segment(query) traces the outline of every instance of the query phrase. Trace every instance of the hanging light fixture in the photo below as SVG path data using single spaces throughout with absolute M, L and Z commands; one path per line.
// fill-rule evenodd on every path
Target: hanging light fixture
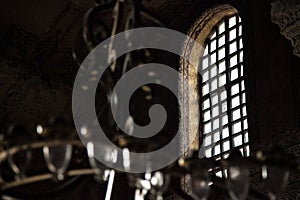
M 54 175 L 56 179 L 61 181 L 62 180 L 64 179 L 64 174 L 70 162 L 72 154 L 72 145 L 70 144 L 64 144 L 66 145 L 50 146 L 44 146 L 43 148 L 43 152 L 46 163 L 48 168 Z
M 169 174 L 159 171 L 157 171 L 153 173 L 151 178 L 150 179 L 151 186 L 150 195 L 150 199 L 157 200 L 162 200 L 163 198 L 163 196 L 162 196 L 167 190 L 170 182 L 170 178 Z
M 249 167 L 243 158 L 242 154 L 241 154 L 240 150 L 235 148 L 235 150 L 234 148 L 227 159 L 228 163 L 226 170 L 227 168 L 227 173 L 226 186 L 228 190 L 230 196 L 232 200 L 242 200 L 247 198 L 250 184 L 249 179 L 250 172 L 248 167 Z
M 210 176 L 209 171 L 213 166 L 213 164 L 210 159 L 204 158 L 200 159 L 198 155 L 199 155 L 199 151 L 195 151 L 191 157 L 185 161 L 186 165 L 185 163 L 186 170 L 188 173 L 186 176 L 190 190 L 192 194 L 193 199 L 198 200 L 204 200 L 208 199 L 210 190 L 211 177 Z
M 72 145 L 69 143 L 70 139 L 73 135 L 73 131 L 67 124 L 64 120 L 60 119 L 56 119 L 52 118 L 45 127 L 38 125 L 36 129 L 38 134 L 42 135 L 47 141 L 51 141 L 53 143 L 47 144 L 43 147 L 43 153 L 46 164 L 48 168 L 53 174 L 55 179 L 60 181 L 64 179 L 64 175 L 67 169 L 72 157 L 72 153 L 73 149 Z
M 208 198 L 210 189 L 209 184 L 211 180 L 208 171 L 203 170 L 199 169 L 199 170 L 191 172 L 190 175 L 189 180 L 190 178 L 190 186 L 192 193 L 193 198 L 196 200 L 205 200 Z
M 289 154 L 285 153 L 281 146 L 274 146 L 267 152 L 266 152 L 264 156 L 261 152 L 257 154 L 259 159 L 262 160 L 266 163 L 262 167 L 262 177 L 265 181 L 265 185 L 268 191 L 268 194 L 271 200 L 277 200 L 281 199 L 284 191 L 288 183 L 289 173 L 292 158 Z
M 112 150 L 114 149 L 107 148 L 107 146 L 103 144 L 90 141 L 87 145 L 87 148 L 89 163 L 91 166 L 95 171 L 95 180 L 100 181 L 98 182 L 103 182 L 108 180 L 108 178 L 110 171 L 108 168 L 98 161 L 98 160 L 95 156 L 97 153 L 97 156 L 100 156 L 104 158 L 104 160 L 113 164 L 117 162 L 117 151 Z
M 25 174 L 29 167 L 30 163 L 32 159 L 32 154 L 31 150 L 30 145 L 33 141 L 33 139 L 25 126 L 19 125 L 11 125 L 8 130 L 6 139 L 8 143 L 8 163 L 11 168 L 16 175 L 15 178 L 19 180 L 25 177 Z M 11 151 L 12 146 L 13 147 L 18 147 L 15 152 Z

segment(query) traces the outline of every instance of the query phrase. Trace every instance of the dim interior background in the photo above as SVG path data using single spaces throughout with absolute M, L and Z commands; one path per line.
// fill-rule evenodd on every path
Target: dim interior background
M 269 150 L 272 145 L 279 145 L 287 152 L 295 156 L 297 161 L 299 157 L 299 122 L 300 78 L 299 57 L 292 52 L 297 36 L 292 42 L 284 37 L 282 28 L 272 21 L 272 1 L 238 1 L 176 0 L 172 1 L 162 0 L 144 0 L 139 2 L 155 20 L 141 14 L 136 23 L 140 26 L 164 26 L 187 34 L 206 13 L 218 13 L 213 8 L 227 4 L 237 9 L 235 21 L 231 26 L 228 18 L 218 19 L 218 22 L 205 38 L 208 53 L 222 52 L 222 36 L 226 38 L 224 42 L 229 45 L 226 55 L 229 64 L 231 53 L 237 56 L 236 66 L 237 73 L 228 68 L 224 70 L 229 82 L 224 81 L 232 87 L 239 84 L 236 94 L 241 97 L 237 103 L 242 108 L 240 113 L 229 113 L 230 107 L 227 103 L 228 127 L 235 122 L 244 124 L 236 127 L 241 139 L 230 136 L 228 142 L 221 137 L 220 149 L 209 149 L 209 141 L 203 141 L 203 145 L 208 145 L 207 156 L 217 159 L 227 155 L 237 142 L 244 155 L 254 159 L 259 151 Z M 80 63 L 91 47 L 82 42 L 83 22 L 86 12 L 95 6 L 95 1 L 75 1 L 60 0 L 40 2 L 36 0 L 20 1 L 13 0 L 1 2 L 0 84 L 0 106 L 1 132 L 13 147 L 19 136 L 7 137 L 10 124 L 24 124 L 32 142 L 47 140 L 37 133 L 37 125 L 52 127 L 50 118 L 57 117 L 63 118 L 63 127 L 72 127 L 64 130 L 70 134 L 73 127 L 71 105 L 72 86 Z M 107 189 L 107 182 L 102 183 L 96 180 L 93 175 L 83 175 L 67 177 L 62 181 L 48 181 L 16 187 L 3 191 L 4 195 L 22 199 L 104 199 Z M 171 138 L 178 128 L 178 116 L 176 98 L 165 88 L 150 85 L 151 97 L 147 97 L 149 89 L 144 88 L 136 92 L 132 102 L 132 112 L 137 124 L 147 124 L 147 110 L 154 103 L 161 103 L 168 111 L 168 120 L 160 134 L 167 140 Z M 112 192 L 112 199 L 119 199 L 123 197 L 134 198 L 135 188 L 130 186 L 127 174 L 117 173 Z M 100 34 L 91 39 L 109 37 L 113 26 L 112 9 L 108 8 L 93 17 L 96 28 L 110 30 L 107 32 L 100 29 Z M 67 169 L 90 168 L 89 159 L 85 149 L 75 144 L 71 148 L 72 156 Z M 32 152 L 32 158 L 25 176 L 40 174 L 49 171 L 43 152 L 38 149 Z M 253 167 L 250 177 L 251 193 L 262 195 L 256 198 L 269 198 L 259 167 Z M 299 172 L 290 172 L 288 185 L 284 191 L 283 199 L 299 199 Z M 151 52 L 151 58 L 179 70 L 179 58 L 166 52 Z M 99 122 L 107 126 L 108 131 L 113 133 L 106 116 L 110 114 L 106 107 L 107 101 L 101 97 L 104 91 L 99 89 L 97 110 L 99 111 Z M 298 2 L 283 1 L 287 14 L 285 20 L 288 25 L 299 22 L 299 16 L 293 12 L 299 11 L 299 6 L 290 6 Z M 5 161 L 1 165 L 1 177 L 8 182 L 25 177 L 15 177 L 15 171 L 11 169 L 9 162 Z M 212 124 L 216 118 L 211 115 L 217 114 L 212 112 L 210 116 L 205 116 L 199 120 L 204 127 L 198 132 L 211 135 L 211 142 L 214 138 L 213 125 L 207 130 L 205 124 Z M 230 198 L 226 189 L 212 186 L 210 199 L 223 199 Z M 165 199 L 177 199 L 179 195 L 168 188 L 164 194 Z M 182 180 L 176 176 L 169 181 L 174 188 L 183 186 Z M 148 61 L 147 52 L 135 52 L 135 56 Z M 205 94 L 198 93 L 203 96 L 200 109 L 205 113 Z M 232 38 L 238 42 L 230 48 Z M 236 76 L 239 81 L 229 80 L 231 76 Z M 281 11 L 274 10 L 275 15 L 280 17 Z M 77 141 L 76 134 L 71 134 L 72 140 Z M 222 35 L 222 20 L 226 29 Z M 218 114 L 220 122 L 225 117 Z M 230 135 L 234 135 L 234 127 L 230 131 Z M 8 148 L 6 144 L 2 148 L 3 152 Z M 243 105 L 247 114 L 243 115 Z M 96 20 L 105 22 L 104 26 Z M 235 35 L 230 34 L 234 28 Z M 220 66 L 222 61 L 216 61 Z M 211 74 L 207 79 L 213 79 Z M 232 101 L 237 96 L 232 95 Z M 20 132 L 25 132 L 22 127 Z M 206 109 L 210 109 L 211 103 Z M 22 142 L 27 138 L 21 138 Z

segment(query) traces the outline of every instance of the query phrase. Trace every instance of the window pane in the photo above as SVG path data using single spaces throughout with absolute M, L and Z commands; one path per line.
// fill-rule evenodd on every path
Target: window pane
M 241 65 L 241 76 L 243 76 L 243 65 Z
M 211 61 L 211 64 L 215 64 L 216 62 L 216 53 L 212 53 L 210 57 Z
M 245 132 L 244 135 L 244 143 L 250 142 L 249 141 L 248 136 L 248 132 Z
M 210 133 L 211 131 L 211 123 L 208 123 L 204 125 L 204 133 Z
M 219 85 L 222 86 L 226 84 L 226 74 L 222 74 L 221 76 L 220 74 Z
M 243 62 L 243 51 L 241 51 L 239 55 L 240 62 Z
M 225 31 L 225 23 L 223 22 L 219 25 L 218 32 L 221 33 Z
M 243 35 L 242 34 L 242 26 L 240 24 L 239 29 L 239 36 Z
M 218 106 L 215 106 L 212 110 L 212 116 L 215 117 L 219 114 L 219 111 Z
M 230 31 L 229 34 L 229 40 L 231 41 L 235 39 L 236 39 L 236 29 L 234 29 Z
M 218 95 L 214 94 L 216 95 L 213 95 L 212 100 L 212 105 L 214 105 L 218 103 Z
M 221 94 L 221 100 L 225 100 L 227 97 L 226 91 L 222 91 Z
M 227 127 L 223 129 L 222 133 L 222 137 L 223 139 L 228 137 L 229 136 L 229 132 L 228 127 Z
M 216 32 L 214 31 L 211 37 L 211 39 L 214 39 L 216 36 Z
M 215 119 L 213 122 L 213 130 L 215 130 L 219 128 L 219 119 Z
M 238 70 L 236 67 L 233 71 L 232 69 L 230 76 L 231 74 L 230 79 L 232 81 L 238 78 Z
M 234 110 L 232 114 L 232 120 L 234 121 L 241 118 L 240 109 L 236 109 L 238 110 Z
M 244 129 L 248 129 L 248 123 L 246 119 L 243 121 L 243 123 Z
M 207 45 L 204 51 L 204 55 L 203 56 L 209 55 L 208 54 L 208 47 Z
M 205 84 L 202 89 L 203 89 L 203 95 L 205 95 L 209 93 L 209 85 L 207 84 Z
M 203 58 L 202 63 L 202 69 L 206 69 L 209 65 L 209 59 L 210 58 L 207 57 Z
M 247 115 L 246 106 L 243 106 L 242 110 L 243 116 L 246 116 Z
M 219 65 L 219 73 L 221 73 L 225 71 L 226 69 L 225 61 L 224 60 L 220 62 Z
M 211 52 L 215 50 L 216 48 L 216 40 L 213 40 L 210 44 L 210 50 Z
M 204 73 L 203 74 L 202 79 L 203 77 L 203 82 L 206 82 L 209 78 L 209 72 L 207 71 Z
M 243 144 L 243 140 L 242 135 L 237 135 L 239 136 L 234 137 L 234 145 L 235 147 L 239 146 Z
M 246 101 L 245 93 L 243 93 L 242 96 L 242 103 L 245 103 Z
M 217 132 L 215 134 L 214 132 L 214 137 L 213 141 L 216 142 L 218 142 L 220 139 L 220 134 L 221 133 Z
M 210 110 L 209 110 L 205 112 L 204 113 L 204 121 L 207 121 L 211 119 Z
M 225 103 L 222 103 L 222 113 L 228 112 L 227 111 L 227 102 L 223 102 Z
M 228 140 L 224 142 L 223 145 L 223 149 L 224 151 L 228 151 L 230 148 L 230 144 L 229 140 Z
M 217 67 L 215 66 L 213 66 L 210 71 L 212 72 L 210 72 L 211 74 L 210 76 L 211 78 L 217 75 Z
M 215 91 L 216 90 L 218 86 L 217 79 L 215 78 L 211 83 L 211 91 Z
M 222 117 L 222 124 L 223 126 L 227 124 L 228 122 L 228 116 L 226 115 Z
M 236 122 L 238 123 L 234 123 L 232 128 L 233 130 L 233 134 L 235 134 L 241 131 L 241 122 Z
M 219 41 L 219 47 L 223 46 L 225 43 L 225 35 L 222 35 L 219 39 L 218 43 Z
M 235 85 L 231 87 L 231 94 L 232 96 L 239 93 L 239 84 L 235 84 Z
M 203 103 L 203 110 L 204 110 L 210 107 L 210 103 L 209 99 L 206 99 Z
M 243 80 L 241 83 L 241 90 L 244 91 L 245 89 L 245 85 Z
M 218 52 L 218 56 L 219 60 L 223 59 L 225 56 L 225 49 L 223 46 Z
M 207 149 L 206 151 L 205 149 L 205 156 L 207 157 L 211 157 L 212 156 L 211 153 L 211 149 Z
M 204 146 L 208 146 L 211 145 L 211 135 L 206 135 L 204 138 Z
M 242 48 L 243 48 L 243 42 L 241 38 L 239 41 L 239 47 Z
M 246 155 L 244 156 L 250 156 L 250 149 L 248 144 L 246 147 Z
M 219 155 L 220 153 L 220 145 L 216 145 L 214 148 L 214 155 Z
M 240 105 L 240 100 L 239 96 L 234 97 L 231 101 L 231 108 L 234 108 Z
M 233 42 L 232 44 L 231 42 L 229 49 L 230 47 L 230 54 L 231 54 L 237 51 L 237 42 Z
M 236 55 L 230 58 L 230 67 L 235 67 L 233 66 L 237 65 L 237 55 Z
M 233 18 L 232 16 L 229 20 L 229 28 L 230 28 L 236 25 L 236 17 L 234 16 Z

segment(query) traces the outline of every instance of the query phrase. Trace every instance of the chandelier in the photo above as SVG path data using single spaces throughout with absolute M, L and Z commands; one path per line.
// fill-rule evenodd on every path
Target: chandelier
M 250 169 L 257 168 L 261 170 L 261 174 L 268 192 L 270 199 L 280 199 L 287 185 L 290 171 L 300 171 L 300 164 L 294 160 L 292 156 L 286 153 L 280 147 L 275 146 L 264 152 L 258 151 L 254 157 L 243 157 L 239 149 L 233 149 L 227 159 L 215 160 L 212 158 L 199 158 L 199 151 L 194 151 L 190 156 L 182 157 L 167 167 L 157 171 L 152 171 L 136 174 L 117 171 L 104 165 L 95 158 L 95 153 L 99 153 L 109 161 L 113 163 L 122 162 L 125 170 L 130 168 L 131 160 L 127 153 L 132 147 L 133 140 L 119 136 L 115 141 L 119 146 L 123 148 L 123 155 L 118 155 L 114 149 L 109 149 L 103 144 L 90 141 L 86 149 L 82 144 L 75 136 L 75 129 L 72 129 L 64 120 L 58 119 L 51 119 L 47 125 L 36 125 L 36 133 L 39 139 L 37 142 L 33 142 L 24 126 L 16 125 L 9 128 L 5 138 L 2 139 L 3 148 L 0 153 L 0 157 L 1 163 L 7 162 L 14 175 L 13 179 L 2 175 L 0 183 L 2 194 L 5 194 L 6 190 L 33 183 L 48 180 L 58 183 L 68 177 L 73 177 L 83 175 L 93 175 L 97 182 L 106 183 L 108 185 L 105 199 L 110 199 L 113 186 L 115 173 L 125 173 L 128 177 L 129 182 L 128 185 L 135 188 L 135 199 L 163 199 L 163 193 L 174 186 L 170 182 L 172 178 L 181 178 L 186 180 L 188 191 L 176 188 L 172 190 L 185 199 L 208 199 L 210 191 L 210 186 L 214 185 L 223 189 L 227 189 L 229 195 L 231 199 L 245 199 L 248 197 L 258 197 L 251 193 L 250 174 Z M 44 174 L 27 175 L 28 168 L 33 161 L 35 151 L 41 152 L 49 172 Z M 71 157 L 78 156 L 74 152 L 75 149 L 80 149 L 84 151 L 87 159 L 83 161 L 89 163 L 87 168 L 70 166 Z M 226 175 L 222 178 L 218 177 L 215 172 L 220 170 Z M 146 148 L 150 145 L 146 142 L 140 146 Z

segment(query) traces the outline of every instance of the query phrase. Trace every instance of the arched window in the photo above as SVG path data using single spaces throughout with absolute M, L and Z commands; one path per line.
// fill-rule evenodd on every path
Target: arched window
M 241 18 L 237 14 L 224 17 L 212 30 L 209 36 L 205 42 L 205 49 L 199 65 L 202 72 L 202 91 L 200 99 L 201 103 L 200 112 L 202 115 L 201 119 L 202 131 L 204 135 L 202 145 L 206 157 L 213 157 L 217 159 L 228 156 L 230 149 L 235 147 L 239 148 L 244 156 L 249 156 L 247 111 L 246 106 L 246 96 L 244 76 L 243 48 L 242 31 L 242 25 Z
M 200 157 L 212 157 L 216 159 L 226 158 L 233 147 L 239 148 L 244 156 L 249 156 L 248 124 L 247 119 L 246 97 L 244 69 L 242 29 L 242 20 L 238 14 L 238 11 L 230 5 L 221 5 L 208 10 L 200 17 L 189 31 L 188 35 L 204 47 L 199 50 L 199 45 L 193 45 L 190 41 L 186 41 L 183 52 L 186 56 L 191 56 L 195 60 L 197 66 L 195 66 L 182 60 L 181 69 L 183 76 L 180 85 L 183 104 L 185 109 L 181 117 L 183 121 L 183 132 L 182 141 L 185 143 L 192 141 L 192 145 L 191 149 L 200 149 Z M 201 76 L 199 77 L 196 67 L 200 70 Z M 198 139 L 193 139 L 198 135 Z

